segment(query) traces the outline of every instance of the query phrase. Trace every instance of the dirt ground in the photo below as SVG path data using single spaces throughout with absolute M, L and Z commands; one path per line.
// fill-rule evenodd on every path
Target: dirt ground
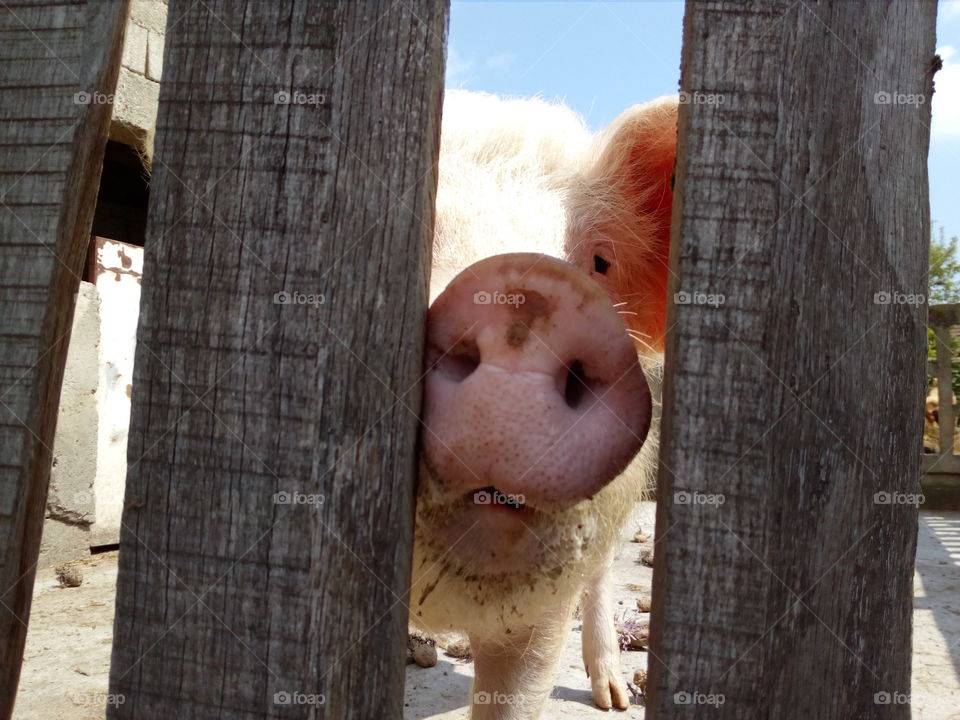
M 107 553 L 82 560 L 83 584 L 75 588 L 62 588 L 52 568 L 41 568 L 37 574 L 32 615 L 14 720 L 100 720 L 105 717 L 113 617 L 117 553 Z M 922 513 L 921 518 L 915 579 L 912 717 L 916 720 L 960 720 L 960 513 Z M 404 720 L 461 720 L 467 717 L 467 702 L 472 674 L 472 664 L 440 654 L 438 665 L 431 668 L 407 667 Z M 575 620 L 562 658 L 553 696 L 544 718 L 606 718 L 641 719 L 644 715 L 642 703 L 634 704 L 628 711 L 614 715 L 594 709 L 580 657 L 580 622 Z M 634 613 L 640 588 L 650 588 L 651 570 L 636 561 L 641 546 L 629 541 L 638 527 L 649 532 L 653 527 L 653 504 L 643 504 L 637 508 L 634 522 L 625 529 L 620 556 L 615 567 L 617 614 L 623 616 Z M 646 668 L 647 654 L 642 651 L 624 652 L 621 665 L 628 680 L 636 668 Z

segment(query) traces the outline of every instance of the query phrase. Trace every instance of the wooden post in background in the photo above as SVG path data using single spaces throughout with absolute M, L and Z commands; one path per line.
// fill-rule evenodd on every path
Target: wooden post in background
M 673 289 L 705 300 L 671 307 L 666 364 L 647 719 L 909 718 L 913 558 L 915 553 L 924 380 L 926 270 L 930 235 L 926 167 L 934 59 L 935 1 L 887 0 L 867 3 L 754 0 L 743 4 L 689 0 L 685 11 L 673 253 Z
M 9 0 L 0 9 L 0 82 L 3 98 L 0 108 L 0 718 L 9 718 L 16 695 L 46 505 L 54 433 L 73 310 L 92 221 L 119 66 L 127 4 L 125 0 L 81 1 L 50 4 Z
M 146 243 L 111 674 L 109 718 L 366 718 L 401 717 L 423 332 L 425 322 L 448 6 L 437 2 L 170 1 Z
M 938 386 L 938 413 L 940 454 L 953 458 L 954 432 L 956 425 L 953 408 L 954 402 L 951 349 L 953 341 L 950 331 L 950 327 L 946 325 L 939 325 L 934 327 L 936 344 L 936 362 Z

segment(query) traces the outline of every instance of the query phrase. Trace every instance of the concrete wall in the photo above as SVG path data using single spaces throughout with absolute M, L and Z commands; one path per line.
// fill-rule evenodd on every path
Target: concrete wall
M 95 488 L 95 517 L 97 525 L 119 529 L 127 464 L 127 445 L 131 406 L 133 369 L 140 301 L 144 249 L 105 239 L 98 239 L 96 281 L 101 300 L 100 313 L 101 340 L 99 358 L 97 449 L 98 453 Z
M 57 428 L 55 435 L 48 502 L 48 516 L 76 526 L 87 527 L 94 521 L 94 498 L 93 489 L 97 468 L 97 441 L 100 332 L 100 298 L 95 285 L 81 281 L 76 301 L 73 325 L 61 394 Z
M 160 81 L 162 74 L 162 61 L 167 9 L 167 0 L 133 0 L 128 20 L 109 139 L 118 141 L 137 149 L 147 157 L 152 157 L 152 152 Z
M 41 548 L 41 565 L 57 563 L 88 555 L 90 546 L 118 543 L 127 465 L 127 444 L 140 295 L 143 248 L 96 237 L 95 284 L 80 282 L 62 388 L 46 518 Z
M 95 285 L 81 281 L 76 299 L 73 324 L 63 380 L 53 454 L 46 518 L 41 546 L 41 565 L 68 560 L 89 554 L 88 545 L 109 543 L 116 532 L 92 530 L 95 519 L 95 485 L 97 469 L 98 392 L 100 368 L 100 297 Z

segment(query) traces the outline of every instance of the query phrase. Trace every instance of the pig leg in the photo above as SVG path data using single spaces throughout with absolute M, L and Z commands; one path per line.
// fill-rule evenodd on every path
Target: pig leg
M 572 602 L 566 602 L 562 607 L 548 613 L 528 632 L 521 635 L 514 634 L 509 641 L 491 641 L 485 638 L 470 637 L 475 673 L 471 703 L 471 720 L 534 720 L 539 717 L 544 704 L 552 690 L 556 667 L 568 633 L 573 607 Z
M 595 704 L 601 709 L 628 709 L 629 697 L 620 668 L 620 650 L 612 611 L 611 576 L 612 554 L 602 565 L 588 578 L 582 602 L 583 629 L 582 634 L 582 654 L 586 671 L 591 680 L 592 694 Z

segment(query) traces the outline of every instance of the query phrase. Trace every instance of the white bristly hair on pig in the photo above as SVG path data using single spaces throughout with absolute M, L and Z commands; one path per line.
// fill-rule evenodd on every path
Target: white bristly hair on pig
M 582 119 L 567 107 L 538 99 L 505 99 L 492 95 L 449 90 L 446 97 L 442 130 L 431 290 L 431 302 L 460 270 L 486 257 L 519 249 L 563 258 L 564 227 L 567 221 L 564 206 L 565 189 L 590 146 L 591 136 Z

